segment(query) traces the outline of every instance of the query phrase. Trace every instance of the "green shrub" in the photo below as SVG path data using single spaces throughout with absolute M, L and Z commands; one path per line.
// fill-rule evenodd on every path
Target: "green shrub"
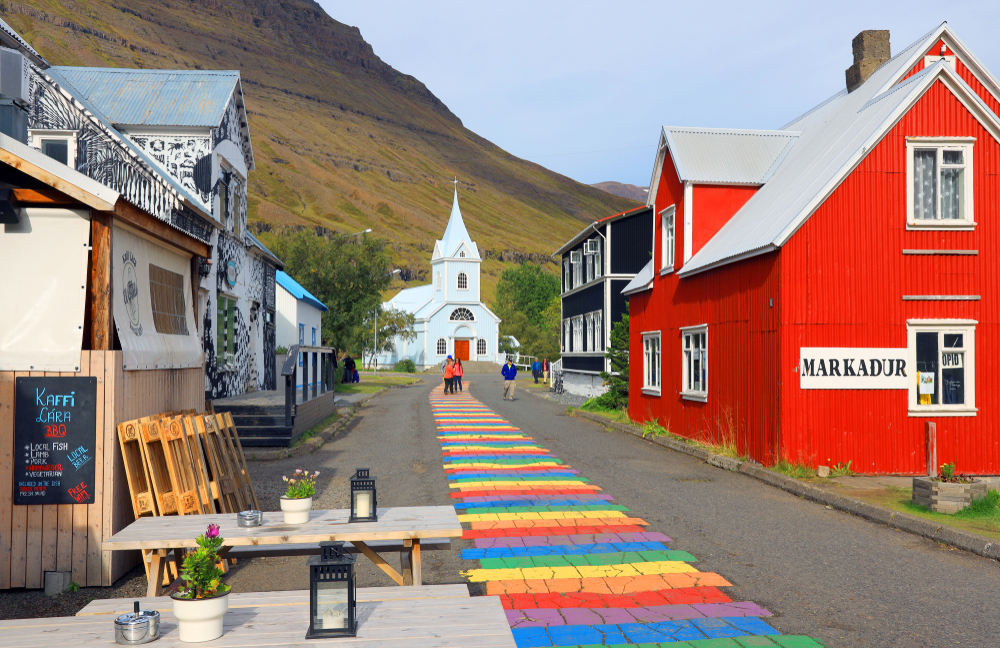
M 288 348 L 284 346 L 278 346 L 275 351 L 277 355 L 287 355 L 288 351 Z
M 397 372 L 414 373 L 416 372 L 416 367 L 414 362 L 410 359 L 405 359 L 399 361 L 394 364 L 392 370 Z

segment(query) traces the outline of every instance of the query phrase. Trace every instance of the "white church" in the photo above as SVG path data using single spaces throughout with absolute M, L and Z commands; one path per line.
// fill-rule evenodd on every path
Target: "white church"
M 378 357 L 379 366 L 389 366 L 403 359 L 412 359 L 418 370 L 438 366 L 449 355 L 468 361 L 486 361 L 500 364 L 504 361 L 498 349 L 500 319 L 480 300 L 480 265 L 482 261 L 478 248 L 466 229 L 460 209 L 456 187 L 451 215 L 442 239 L 436 241 L 431 261 L 433 283 L 403 290 L 383 305 L 384 309 L 402 310 L 414 314 L 416 339 L 408 342 L 395 338 L 393 353 Z

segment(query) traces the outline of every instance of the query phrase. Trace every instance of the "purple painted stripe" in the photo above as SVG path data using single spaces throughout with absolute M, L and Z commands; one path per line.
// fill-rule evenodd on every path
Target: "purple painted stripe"
M 494 496 L 478 496 L 462 498 L 456 498 L 468 503 L 477 502 L 486 502 L 520 500 L 552 500 L 557 499 L 561 500 L 590 501 L 600 500 L 607 501 L 613 501 L 614 497 L 607 494 L 596 494 L 594 495 L 516 495 Z
M 771 616 L 770 612 L 752 602 L 734 602 L 722 604 L 700 604 L 688 605 L 684 604 L 631 608 L 583 608 L 504 610 L 511 628 L 524 627 L 545 627 L 567 625 L 590 625 L 636 623 L 646 623 L 703 618 L 762 616 Z
M 614 534 L 609 533 L 597 534 L 586 534 L 551 536 L 536 536 L 484 538 L 474 540 L 475 547 L 480 549 L 514 547 L 573 545 L 608 543 L 643 542 L 672 542 L 671 538 L 659 532 L 631 532 Z

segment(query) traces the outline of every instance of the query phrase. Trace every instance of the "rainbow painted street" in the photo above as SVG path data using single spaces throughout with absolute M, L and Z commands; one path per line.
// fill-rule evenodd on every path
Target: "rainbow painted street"
M 469 570 L 461 572 L 470 582 L 485 583 L 486 594 L 500 596 L 518 648 L 561 646 L 665 645 L 704 648 L 775 646 L 798 648 L 822 646 L 821 642 L 805 636 L 782 635 L 766 621 L 772 612 L 752 602 L 733 601 L 725 592 L 730 583 L 719 574 L 699 570 L 696 556 L 672 546 L 670 536 L 650 529 L 646 521 L 631 515 L 628 508 L 468 393 L 445 396 L 439 386 L 430 398 L 454 505 L 465 530 L 463 538 L 475 542 L 475 548 L 462 550 L 462 558 L 469 561 Z

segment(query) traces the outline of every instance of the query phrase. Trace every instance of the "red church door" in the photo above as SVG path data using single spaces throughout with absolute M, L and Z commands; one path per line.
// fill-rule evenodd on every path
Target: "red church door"
M 455 356 L 465 362 L 469 361 L 469 354 L 470 340 L 455 340 Z

